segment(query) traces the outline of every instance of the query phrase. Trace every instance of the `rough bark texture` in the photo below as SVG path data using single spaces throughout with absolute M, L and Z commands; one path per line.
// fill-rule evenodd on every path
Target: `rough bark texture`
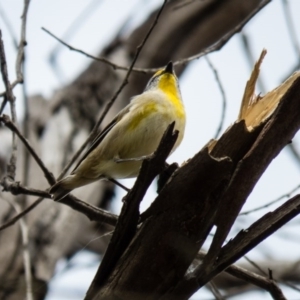
M 250 134 L 246 129 L 244 121 L 234 124 L 213 146 L 211 152 L 205 147 L 182 167 L 178 169 L 160 193 L 144 216 L 142 224 L 126 250 L 111 273 L 108 273 L 105 280 L 96 276 L 86 298 L 87 299 L 188 299 L 196 291 L 278 229 L 300 213 L 300 195 L 295 196 L 273 212 L 267 214 L 255 222 L 247 229 L 242 231 L 222 247 L 231 226 L 257 181 L 271 162 L 294 136 L 300 128 L 298 113 L 300 109 L 300 77 L 299 75 L 283 98 L 271 118 L 265 121 Z M 209 250 L 202 263 L 192 272 L 186 275 L 187 271 L 215 223 L 217 230 Z M 269 292 L 276 299 L 285 299 L 280 290 L 276 287 Z
M 159 196 L 161 200 L 160 211 L 147 218 L 130 246 L 119 262 L 114 274 L 115 278 L 110 278 L 97 297 L 112 297 L 112 288 L 115 295 L 120 295 L 135 283 L 137 295 L 128 294 L 128 299 L 136 299 L 142 293 L 149 291 L 148 299 L 154 299 L 178 283 L 213 225 L 214 212 L 207 213 L 209 205 L 208 201 L 219 201 L 212 191 L 219 185 L 218 195 L 223 192 L 222 183 L 227 182 L 236 163 L 250 146 L 242 143 L 242 148 L 235 154 L 223 152 L 233 159 L 230 163 L 228 159 L 215 160 L 208 155 L 207 149 L 203 149 L 192 160 L 195 164 L 189 163 L 172 179 L 174 184 L 166 186 Z M 105 102 L 112 97 L 124 77 L 124 71 L 115 71 L 108 65 L 94 61 L 70 85 L 60 88 L 48 102 L 40 96 L 32 97 L 29 104 L 30 112 L 30 134 L 29 139 L 50 170 L 57 175 L 86 137 L 95 123 Z M 180 2 L 172 1 L 168 4 L 137 62 L 138 67 L 157 67 L 178 59 L 199 53 L 218 41 L 255 13 L 261 7 L 269 2 L 260 0 L 246 1 L 235 0 L 221 1 L 195 1 L 179 9 L 173 10 Z M 59 258 L 72 255 L 86 243 L 94 233 L 103 229 L 103 225 L 92 223 L 84 216 L 66 206 L 45 199 L 26 219 L 30 229 L 30 246 L 33 263 L 34 287 L 34 299 L 43 299 L 47 289 L 47 283 L 51 278 L 56 263 Z M 0 299 L 22 299 L 24 292 L 23 268 L 19 227 L 15 226 L 0 232 Z M 155 12 L 125 40 L 122 36 L 114 40 L 100 54 L 121 65 L 129 65 L 138 46 L 144 37 L 155 17 Z M 99 182 L 74 192 L 76 196 L 92 204 L 107 208 L 113 193 L 113 185 L 103 182 Z M 105 120 L 109 120 L 129 101 L 130 97 L 141 92 L 150 76 L 133 72 L 128 83 Z M 28 186 L 43 189 L 49 186 L 34 161 L 30 159 L 28 179 Z M 14 215 L 14 211 L 5 201 L 1 201 L 0 219 L 2 224 Z M 108 240 L 100 239 L 90 244 L 90 249 L 103 253 Z M 182 185 L 192 193 L 188 198 L 190 205 L 183 205 L 182 199 L 188 196 L 180 187 Z M 152 250 L 161 255 L 167 251 L 170 260 L 165 260 L 163 256 L 154 258 L 148 255 Z M 22 178 L 23 160 L 18 160 L 18 178 Z M 182 65 L 175 70 L 180 75 L 186 66 Z M 194 218 L 194 207 L 201 213 Z M 0 197 L 4 199 L 10 195 L 1 193 Z M 145 263 L 141 272 L 140 259 Z M 32 203 L 32 197 L 28 197 L 27 203 Z M 205 188 L 197 188 L 204 182 Z M 222 157 L 216 152 L 215 157 Z M 199 226 L 204 228 L 200 233 Z M 128 268 L 126 261 L 131 263 Z M 43 109 L 43 116 L 39 113 Z M 201 165 L 201 169 L 196 168 Z M 155 273 L 160 270 L 160 274 Z M 144 278 L 139 275 L 144 274 Z

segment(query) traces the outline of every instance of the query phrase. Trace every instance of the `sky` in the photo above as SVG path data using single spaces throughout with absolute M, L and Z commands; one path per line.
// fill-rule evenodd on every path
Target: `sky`
M 58 89 L 74 79 L 91 61 L 87 58 L 60 46 L 57 60 L 62 76 L 58 78 L 49 63 L 49 56 L 58 43 L 40 28 L 44 27 L 63 39 L 71 24 L 84 12 L 88 17 L 88 21 L 82 22 L 68 41 L 73 46 L 95 55 L 103 48 L 118 31 L 126 20 L 130 20 L 124 30 L 128 33 L 146 17 L 149 12 L 162 1 L 115 0 L 105 1 L 55 0 L 49 1 L 41 0 L 30 3 L 27 32 L 26 63 L 26 84 L 29 95 L 40 94 L 49 97 Z M 187 114 L 187 125 L 184 140 L 178 150 L 167 161 L 182 163 L 194 155 L 214 136 L 218 126 L 221 113 L 222 97 L 213 73 L 206 60 L 202 58 L 190 64 L 180 79 L 180 86 Z M 261 77 L 266 92 L 273 89 L 289 75 L 299 60 L 300 54 L 293 46 L 284 13 L 282 0 L 274 0 L 247 24 L 243 31 L 248 36 L 253 56 L 256 60 L 264 47 L 268 52 L 262 66 Z M 220 51 L 210 54 L 209 58 L 217 71 L 227 99 L 227 106 L 223 131 L 236 120 L 245 85 L 252 70 L 243 50 L 241 36 L 236 34 Z M 295 162 L 286 148 L 272 163 L 253 191 L 243 209 L 245 211 L 259 206 L 287 193 L 299 184 L 300 167 Z M 74 299 L 81 299 L 97 268 L 98 256 L 82 251 L 72 259 L 72 268 L 62 260 L 57 267 L 57 273 L 52 282 L 47 300 Z M 279 229 L 279 235 L 270 238 L 248 254 L 251 259 L 259 261 L 266 258 L 283 259 L 299 259 L 299 245 L 296 225 L 300 218 L 296 218 L 287 228 Z M 0 26 L 4 39 L 10 78 L 14 79 L 14 66 L 16 55 L 11 36 L 3 19 L 3 12 L 11 24 L 11 28 L 18 39 L 20 30 L 20 17 L 23 5 L 21 0 L 1 0 L 0 5 Z M 283 203 L 282 201 L 276 205 L 245 218 L 241 216 L 236 223 L 236 229 L 231 232 L 232 236 L 240 229 L 244 228 L 268 211 Z M 300 18 L 296 15 L 300 10 L 300 0 L 289 0 L 291 17 L 299 44 L 300 36 Z M 155 183 L 149 190 L 145 199 L 142 203 L 141 210 L 146 209 L 155 197 Z M 120 209 L 123 192 L 119 189 L 112 209 L 117 213 Z M 252 293 L 239 299 L 271 299 L 267 294 Z M 22 116 L 23 110 L 21 89 L 17 87 L 16 92 L 18 104 L 18 115 Z M 191 299 L 210 299 L 212 294 L 202 291 Z M 289 289 L 284 290 L 289 299 L 300 299 L 299 294 Z M 121 182 L 130 188 L 135 180 L 125 180 Z M 295 145 L 300 149 L 299 133 L 294 140 Z M 288 239 L 283 239 L 282 236 L 292 236 Z M 256 92 L 265 92 L 258 88 Z M 4 87 L 1 81 L 0 90 Z M 285 247 L 280 247 L 284 241 Z

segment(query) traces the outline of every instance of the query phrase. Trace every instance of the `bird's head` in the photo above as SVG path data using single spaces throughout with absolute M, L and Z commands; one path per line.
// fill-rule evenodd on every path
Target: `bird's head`
M 165 68 L 160 70 L 155 73 L 149 81 L 144 91 L 159 89 L 164 92 L 169 94 L 170 93 L 178 94 L 179 98 L 180 97 L 180 91 L 178 81 L 178 79 L 174 71 L 172 62 L 169 62 Z

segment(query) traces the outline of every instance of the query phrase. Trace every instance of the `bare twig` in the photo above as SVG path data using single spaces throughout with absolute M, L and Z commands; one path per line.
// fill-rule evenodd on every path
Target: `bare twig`
M 289 1 L 285 0 L 282 0 L 283 6 L 284 15 L 285 17 L 288 30 L 297 58 L 297 63 L 288 71 L 287 75 L 284 76 L 282 81 L 286 80 L 290 75 L 291 74 L 296 71 L 299 70 L 300 66 L 300 48 L 299 41 L 297 37 L 296 29 L 295 24 L 294 24 Z M 300 159 L 298 159 L 299 153 L 294 157 L 297 159 L 297 163 L 299 164 Z M 290 147 L 288 148 L 293 151 L 291 152 L 295 155 L 292 148 Z
M 217 138 L 221 132 L 222 129 L 224 124 L 226 109 L 227 103 L 225 91 L 222 84 L 219 76 L 217 71 L 214 66 L 206 54 L 205 58 L 209 66 L 214 74 L 215 78 L 222 96 L 222 110 L 220 122 L 214 137 L 214 139 L 218 139 Z
M 28 213 L 32 210 L 44 200 L 44 198 L 38 198 L 38 199 L 24 210 L 14 217 L 5 223 L 0 226 L 0 231 L 4 230 L 4 229 L 9 227 L 16 223 L 17 221 Z
M 288 144 L 288 148 L 294 159 L 298 166 L 299 168 L 300 164 L 300 154 L 298 150 L 293 143 L 289 143 L 291 144 Z
M 255 262 L 251 259 L 250 260 L 249 256 L 245 255 L 242 257 L 247 261 L 253 266 L 262 274 L 266 276 L 267 276 L 267 273 Z
M 241 30 L 248 21 L 259 11 L 268 3 L 271 1 L 269 0 L 264 0 L 260 2 L 260 3 L 252 12 L 252 13 L 248 15 L 246 19 L 245 19 L 232 30 L 214 44 L 203 51 L 193 56 L 176 61 L 174 64 L 175 65 L 185 64 L 196 59 L 198 59 L 206 55 L 207 54 L 217 50 L 221 49 L 233 35 L 241 31 Z
M 19 45 L 19 49 L 16 61 L 16 77 L 17 75 L 16 83 L 23 83 L 23 75 L 22 68 L 24 60 L 24 52 L 25 54 L 24 48 L 27 44 L 26 39 L 26 33 L 27 19 L 27 15 L 30 2 L 30 0 L 24 0 L 24 7 L 23 12 L 21 17 L 22 21 L 21 28 L 21 35 Z
M 65 204 L 78 211 L 84 214 L 91 220 L 95 221 L 104 222 L 111 225 L 115 225 L 117 218 L 116 216 L 82 201 L 70 195 L 62 200 L 60 202 Z M 0 121 L 4 123 L 13 133 L 16 133 L 42 170 L 44 174 L 50 185 L 54 184 L 56 182 L 54 177 L 52 173 L 48 171 L 44 164 L 35 151 L 24 137 L 17 127 L 13 124 L 8 116 L 4 115 L 0 117 Z M 7 177 L 2 180 L 1 183 L 6 190 L 14 194 L 24 194 L 28 195 L 41 196 L 47 198 L 51 198 L 47 191 L 42 191 L 25 187 L 18 183 L 14 182 L 13 178 Z M 27 208 L 20 214 L 0 227 L 0 231 L 12 225 L 21 217 L 25 215 L 31 211 L 35 207 L 42 202 L 43 198 L 39 198 L 36 202 Z
M 24 48 L 26 44 L 25 40 L 26 26 L 26 21 L 28 8 L 29 4 L 29 0 L 24 0 L 24 10 L 22 15 L 21 38 L 18 50 L 18 53 L 16 61 L 16 70 L 17 80 L 11 85 L 8 78 L 7 67 L 1 30 L 0 33 L 0 48 L 1 70 L 2 76 L 6 91 L 5 92 L 4 100 L 1 107 L 0 115 L 4 109 L 6 102 L 9 101 L 11 110 L 12 122 L 10 121 L 12 125 L 16 124 L 16 117 L 15 98 L 13 94 L 13 86 L 20 82 L 23 82 L 23 75 L 21 70 L 24 57 Z M 30 263 L 29 244 L 28 229 L 24 220 L 25 219 L 20 218 L 20 225 L 22 237 L 23 245 L 23 259 L 25 272 L 26 292 L 27 300 L 33 300 L 32 285 L 31 262 Z M 10 162 L 7 173 L 10 180 L 14 180 L 16 171 L 17 151 L 17 143 L 16 139 L 15 132 L 12 132 L 12 152 Z M 15 209 L 17 213 L 21 212 L 19 205 L 14 201 L 10 203 Z M 14 38 L 14 35 L 11 36 Z
M 10 83 L 8 75 L 6 58 L 5 54 L 4 45 L 2 38 L 2 32 L 0 29 L 0 52 L 1 70 L 2 78 L 6 91 L 5 91 L 7 102 L 8 100 L 11 104 L 12 103 L 15 101 L 15 97 L 13 93 L 13 89 L 11 84 Z
M 16 62 L 16 78 L 17 76 L 16 82 L 23 83 L 23 92 L 24 108 L 23 129 L 23 133 L 26 139 L 29 135 L 29 112 L 28 99 L 26 89 L 24 82 L 25 57 L 25 47 L 27 44 L 26 37 L 27 17 L 30 1 L 31 0 L 24 0 L 24 5 L 23 12 L 21 18 L 22 19 L 21 26 L 20 43 L 19 41 L 18 52 Z M 26 185 L 28 181 L 29 165 L 29 155 L 25 148 L 24 151 L 24 157 L 23 180 Z
M 77 159 L 88 144 L 90 142 L 95 138 L 97 132 L 100 125 L 110 109 L 121 92 L 126 85 L 127 85 L 129 77 L 132 71 L 138 57 L 148 39 L 156 25 L 161 14 L 168 0 L 164 0 L 163 4 L 158 12 L 154 21 L 143 40 L 139 46 L 137 47 L 135 55 L 132 62 L 122 83 L 116 92 L 113 96 L 107 103 L 102 114 L 95 125 L 92 131 L 84 143 L 80 148 L 74 155 L 71 160 L 63 170 L 59 176 L 58 175 L 58 180 L 60 180 L 66 173 L 72 165 Z
M 11 36 L 13 44 L 16 50 L 18 49 L 18 43 L 15 32 L 14 31 L 12 25 L 10 21 L 7 17 L 7 15 L 2 8 L 0 4 L 0 15 L 2 19 L 2 20 Z
M 6 228 L 11 226 L 17 222 L 21 218 L 27 214 L 43 201 L 44 197 L 45 198 L 51 199 L 51 195 L 46 191 L 38 190 L 31 188 L 25 187 L 18 182 L 10 181 L 8 177 L 6 177 L 0 182 L 6 192 L 8 191 L 15 195 L 23 194 L 35 196 L 41 196 L 37 200 L 17 215 L 5 223 L 0 226 L 0 232 Z M 79 199 L 71 195 L 70 195 L 60 201 L 62 203 L 87 216 L 91 221 L 102 222 L 110 225 L 115 226 L 118 217 L 115 215 L 104 210 L 94 206 Z
M 45 27 L 40 28 L 51 36 L 69 49 L 69 50 L 77 52 L 86 56 L 94 60 L 105 63 L 112 67 L 115 70 L 120 70 L 129 71 L 130 67 L 126 67 L 118 65 L 103 57 L 99 57 L 89 54 L 86 52 L 80 49 L 76 48 L 65 42 L 52 33 L 48 30 Z M 137 72 L 148 73 L 152 73 L 158 70 L 157 68 L 148 69 L 142 68 L 138 68 L 134 67 L 136 68 L 132 68 L 132 71 Z
M 30 118 L 29 107 L 28 99 L 26 82 L 24 82 L 22 86 L 24 105 L 24 110 L 23 123 L 22 121 L 23 127 L 23 134 L 25 139 L 29 139 L 29 122 Z M 30 170 L 29 161 L 30 155 L 25 146 L 23 149 L 24 162 L 22 179 L 25 185 L 27 185 L 29 180 L 29 168 Z M 25 67 L 25 63 L 24 61 L 23 68 L 24 69 Z
M 282 299 L 280 300 L 286 299 L 283 294 L 281 290 L 274 280 L 273 279 L 271 280 L 267 277 L 267 273 L 266 276 L 262 276 L 248 270 L 239 266 L 233 265 L 232 265 L 223 271 L 239 279 L 245 280 L 245 281 L 263 289 L 267 291 L 272 295 L 273 299 Z M 204 251 L 200 251 L 197 255 L 197 259 L 203 260 L 204 256 L 205 258 L 206 252 Z
M 283 5 L 283 9 L 286 22 L 288 29 L 289 34 L 296 54 L 298 59 L 298 66 L 300 63 L 300 46 L 297 33 L 296 34 L 295 26 L 291 12 L 289 1 L 285 0 L 282 0 Z
M 69 160 L 69 154 L 72 153 L 73 149 L 73 144 L 72 142 L 74 138 L 78 132 L 78 127 L 76 126 L 74 127 L 73 127 L 70 133 L 66 138 L 67 139 L 66 146 L 64 150 L 64 152 L 62 160 L 60 165 L 62 169 L 68 162 Z
M 173 65 L 179 65 L 186 64 L 189 62 L 200 58 L 211 52 L 221 49 L 223 46 L 235 33 L 240 32 L 241 28 L 260 10 L 268 3 L 271 1 L 269 0 L 263 0 L 252 12 L 247 18 L 217 42 L 203 51 L 195 55 L 185 58 L 179 60 L 174 62 Z M 158 71 L 162 67 L 156 68 L 136 68 L 126 67 L 118 65 L 103 57 L 97 57 L 90 54 L 80 49 L 76 48 L 72 46 L 60 39 L 48 30 L 42 27 L 42 29 L 58 41 L 64 45 L 72 51 L 74 51 L 84 55 L 97 61 L 105 63 L 111 66 L 115 70 L 121 70 L 128 71 L 130 70 L 136 72 L 148 73 L 152 73 Z
M 243 212 L 240 213 L 239 216 L 243 215 L 247 215 L 253 212 L 255 212 L 261 210 L 270 206 L 286 198 L 290 198 L 292 195 L 293 194 L 300 188 L 300 184 L 299 184 L 290 191 L 287 193 L 270 202 L 269 202 L 266 204 L 250 210 Z
M 75 17 L 73 21 L 67 29 L 63 34 L 63 39 L 66 40 L 70 40 L 71 38 L 82 25 L 89 17 L 90 15 L 96 11 L 97 7 L 101 2 L 102 1 L 96 0 L 91 0 L 83 10 Z M 60 44 L 56 44 L 50 52 L 49 57 L 49 61 L 52 68 L 55 74 L 62 83 L 63 79 L 63 74 L 59 67 L 57 63 L 57 59 L 58 53 L 62 47 L 62 45 Z
M 222 271 L 226 269 L 245 254 L 255 247 L 266 238 L 271 235 L 277 230 L 300 213 L 300 195 L 297 195 L 272 212 L 269 213 L 260 218 L 245 230 L 243 230 L 224 246 L 222 248 L 217 258 L 211 268 L 202 269 L 203 264 L 199 265 L 186 279 L 180 282 L 173 292 L 174 293 L 185 293 L 186 295 L 190 295 L 213 278 Z M 276 288 L 269 291 L 272 295 L 273 299 L 280 300 L 286 299 L 281 292 L 281 295 Z
M 6 127 L 10 129 L 13 133 L 17 134 L 17 135 L 23 143 L 29 152 L 33 157 L 43 172 L 47 180 L 50 185 L 53 185 L 56 181 L 53 175 L 46 167 L 43 162 L 28 141 L 22 134 L 18 129 L 14 123 L 10 120 L 9 116 L 5 115 L 1 115 L 3 116 L 0 116 L 0 121 L 4 123 Z
M 22 240 L 23 248 L 22 246 L 23 254 L 23 260 L 25 273 L 26 291 L 26 300 L 33 300 L 32 281 L 31 262 L 29 248 L 29 235 L 28 228 L 25 222 L 24 218 L 20 218 L 19 221 L 21 232 Z M 19 205 L 16 201 L 8 201 L 19 215 L 21 213 L 21 209 Z
M 277 230 L 300 213 L 300 195 L 296 195 L 283 204 L 278 208 L 272 212 L 265 215 L 259 219 L 254 223 L 246 230 L 240 232 L 234 239 L 229 242 L 223 247 L 219 258 L 218 259 L 217 265 L 223 264 L 226 261 L 231 260 L 234 256 L 236 259 L 236 254 L 239 253 L 239 254 L 247 252 L 263 240 L 268 236 Z M 240 245 L 233 252 L 229 252 L 234 248 L 237 242 Z
M 9 192 L 14 195 L 28 195 L 46 198 L 52 199 L 50 194 L 46 191 L 39 190 L 31 188 L 24 186 L 18 182 L 11 181 L 8 177 L 4 177 L 1 181 L 1 185 L 2 185 L 4 191 Z
M 214 296 L 216 300 L 223 300 L 225 299 L 220 292 L 217 287 L 214 283 L 215 282 L 211 281 L 208 284 L 208 286 L 210 290 Z
M 280 280 L 279 282 L 291 288 L 292 289 L 293 289 L 298 292 L 300 292 L 300 288 L 293 284 L 291 284 L 291 283 L 286 281 Z
M 24 7 L 23 12 L 21 18 L 22 18 L 21 31 L 21 36 L 18 48 L 18 52 L 16 62 L 15 68 L 16 70 L 16 80 L 11 83 L 11 89 L 15 89 L 13 88 L 20 83 L 23 83 L 23 76 L 22 67 L 24 59 L 24 48 L 27 44 L 26 39 L 26 37 L 27 15 L 30 2 L 30 0 L 24 0 Z M 0 93 L 0 97 L 5 95 L 6 92 Z
M 109 212 L 99 208 L 93 205 L 81 200 L 77 198 L 72 195 L 68 195 L 68 196 L 60 200 L 59 202 L 69 206 L 70 207 L 75 210 L 85 215 L 92 221 L 100 222 L 101 223 L 105 223 L 109 225 L 115 226 L 117 222 L 118 218 L 119 217 Z
M 278 300 L 283 300 L 287 298 L 284 296 L 282 291 L 273 279 L 262 276 L 245 269 L 238 266 L 233 265 L 229 267 L 224 271 L 226 272 L 237 278 L 245 280 L 245 281 L 255 285 L 267 291 L 271 294 L 272 298 Z
M 2 38 L 2 33 L 0 29 L 0 50 L 1 70 L 2 78 L 5 86 L 6 92 L 6 96 L 4 100 L 8 101 L 10 104 L 11 113 L 12 117 L 12 122 L 16 124 L 16 114 L 15 101 L 15 97 L 13 93 L 12 87 L 10 83 L 8 75 L 6 59 L 3 41 Z M 12 136 L 12 151 L 9 165 L 7 167 L 7 176 L 14 180 L 16 172 L 17 152 L 17 143 L 15 134 L 13 131 Z M 4 104 L 3 109 L 5 105 L 6 104 Z

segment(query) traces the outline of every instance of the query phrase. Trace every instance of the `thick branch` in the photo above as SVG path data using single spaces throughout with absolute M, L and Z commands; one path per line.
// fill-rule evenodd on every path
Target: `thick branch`
M 260 133 L 255 142 L 249 151 L 239 163 L 221 202 L 216 219 L 218 227 L 209 251 L 202 264 L 187 279 L 182 281 L 165 299 L 169 299 L 170 295 L 185 295 L 185 300 L 220 272 L 241 257 L 264 239 L 298 214 L 300 201 L 299 195 L 287 202 L 274 212 L 266 215 L 254 224 L 247 230 L 239 234 L 234 240 L 236 249 L 232 247 L 233 243 L 229 242 L 220 253 L 220 248 L 227 236 L 229 230 L 252 189 L 273 158 L 277 156 L 282 148 L 291 140 L 300 127 L 300 121 L 298 115 L 300 108 L 299 94 L 300 88 L 300 77 L 298 77 L 283 97 L 279 105 L 271 118 Z M 248 230 L 251 230 L 252 236 L 248 235 Z M 243 234 L 245 239 L 240 239 Z M 226 255 L 226 259 L 220 258 Z
M 157 149 L 149 159 L 144 160 L 138 177 L 133 188 L 129 192 L 123 199 L 124 202 L 121 213 L 112 238 L 108 246 L 107 250 L 92 284 L 86 296 L 86 299 L 91 299 L 97 292 L 99 288 L 107 278 L 112 271 L 121 256 L 125 251 L 132 239 L 136 231 L 139 215 L 139 206 L 148 188 L 154 179 L 165 167 L 165 161 L 170 153 L 178 137 L 178 131 L 173 133 L 175 122 L 173 122 L 167 129 Z
M 218 227 L 212 244 L 208 253 L 207 265 L 211 264 L 213 260 L 216 256 L 228 233 L 233 223 L 250 193 L 261 176 L 271 162 L 292 139 L 300 127 L 300 120 L 298 116 L 298 111 L 300 111 L 299 90 L 300 92 L 300 77 L 298 77 L 284 96 L 272 117 L 264 127 L 251 149 L 239 163 L 218 209 L 217 222 Z

